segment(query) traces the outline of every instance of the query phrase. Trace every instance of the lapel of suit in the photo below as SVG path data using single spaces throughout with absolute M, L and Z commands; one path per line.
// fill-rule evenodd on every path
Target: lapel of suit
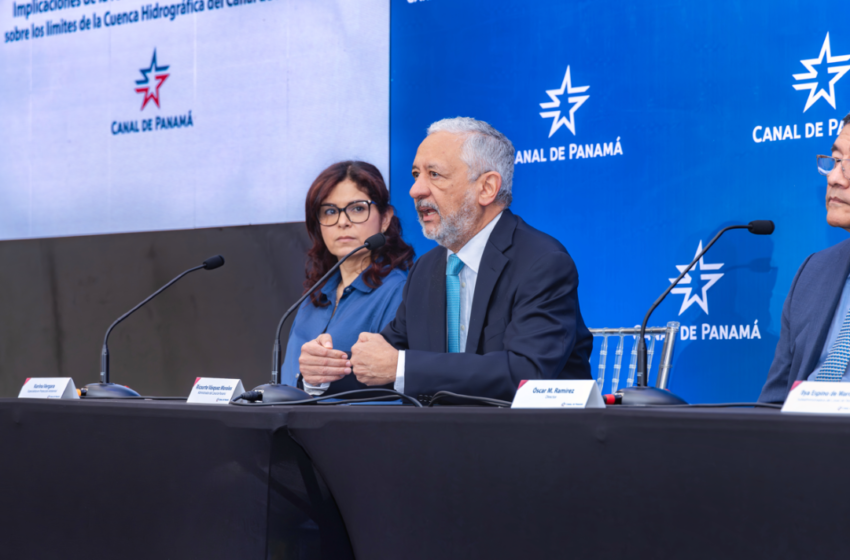
M 435 257 L 438 261 L 432 270 L 427 301 L 428 309 L 425 313 L 428 318 L 427 324 L 432 328 L 428 328 L 428 350 L 432 352 L 447 353 L 447 323 L 446 281 L 447 249 L 440 247 Z
M 481 337 L 485 318 L 493 290 L 502 272 L 509 260 L 503 253 L 512 245 L 513 235 L 517 225 L 517 217 L 505 208 L 499 221 L 491 233 L 482 256 L 476 281 L 465 352 L 475 353 Z
M 806 362 L 801 369 L 801 372 L 812 372 L 817 364 L 822 352 L 833 319 L 847 278 L 850 273 L 850 243 L 843 248 L 840 259 L 842 265 L 840 274 L 826 275 L 822 287 L 823 300 L 827 305 L 816 306 L 813 312 L 812 324 L 818 328 L 817 337 Z

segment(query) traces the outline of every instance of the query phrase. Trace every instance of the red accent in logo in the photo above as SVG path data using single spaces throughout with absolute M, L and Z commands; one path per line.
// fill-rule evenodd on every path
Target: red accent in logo
M 519 384 L 518 389 L 522 387 L 528 380 L 521 380 Z
M 136 92 L 144 94 L 141 110 L 144 110 L 149 101 L 153 100 L 157 107 L 160 108 L 159 90 L 162 85 L 169 76 L 166 72 L 169 70 L 169 65 L 160 66 L 157 62 L 156 50 L 154 50 L 150 66 L 146 69 L 140 69 L 143 79 L 136 81 Z
M 153 100 L 157 107 L 160 108 L 159 97 L 159 90 L 162 85 L 169 76 L 169 74 L 164 74 L 160 75 L 156 75 L 157 84 L 155 88 L 149 87 L 136 88 L 136 93 L 144 93 L 144 98 L 141 109 L 143 111 L 149 101 Z

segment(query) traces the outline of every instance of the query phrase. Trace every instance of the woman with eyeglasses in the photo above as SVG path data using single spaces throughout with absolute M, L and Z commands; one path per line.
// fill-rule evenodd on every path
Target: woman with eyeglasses
M 379 332 L 396 316 L 408 270 L 413 265 L 414 250 L 402 240 L 401 224 L 389 202 L 389 194 L 380 171 L 373 164 L 357 161 L 346 161 L 331 165 L 316 178 L 308 192 L 306 200 L 306 226 L 313 245 L 308 254 L 304 286 L 308 289 L 342 258 L 379 231 L 385 235 L 386 244 L 374 251 L 363 249 L 345 261 L 337 272 L 307 298 L 299 309 L 289 336 L 282 372 L 282 383 L 301 386 L 313 395 L 337 393 L 366 387 L 352 374 L 348 354 L 361 332 Z

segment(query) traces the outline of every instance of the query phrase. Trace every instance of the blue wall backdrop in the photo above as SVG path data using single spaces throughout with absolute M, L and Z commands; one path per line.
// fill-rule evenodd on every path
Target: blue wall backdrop
M 670 389 L 692 402 L 755 401 L 765 379 L 779 335 L 782 304 L 796 270 L 807 255 L 845 239 L 847 234 L 826 225 L 824 206 L 825 179 L 816 173 L 815 154 L 827 154 L 850 105 L 850 34 L 825 7 L 813 9 L 811 3 L 784 1 L 769 4 L 727 1 L 657 5 L 620 1 L 575 2 L 476 0 L 393 0 L 391 15 L 391 178 L 393 200 L 419 256 L 435 245 L 422 237 L 409 194 L 411 162 L 429 124 L 443 117 L 470 116 L 490 122 L 510 138 L 518 150 L 512 211 L 564 243 L 579 266 L 581 311 L 590 327 L 634 326 L 683 265 L 724 226 L 759 219 L 774 219 L 777 232 L 768 238 L 734 230 L 720 239 L 685 283 L 656 310 L 651 325 L 680 321 L 689 338 L 678 337 Z

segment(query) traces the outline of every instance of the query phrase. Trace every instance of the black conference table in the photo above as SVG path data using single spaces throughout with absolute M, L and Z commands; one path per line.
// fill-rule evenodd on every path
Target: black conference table
M 850 465 L 850 418 L 783 415 L 774 410 L 696 409 L 513 410 L 467 407 L 325 406 L 255 408 L 144 401 L 47 401 L 0 399 L 2 510 L 0 549 L 3 558 L 257 558 L 337 559 L 598 558 L 846 558 L 846 525 L 850 517 L 850 503 L 844 484 Z

